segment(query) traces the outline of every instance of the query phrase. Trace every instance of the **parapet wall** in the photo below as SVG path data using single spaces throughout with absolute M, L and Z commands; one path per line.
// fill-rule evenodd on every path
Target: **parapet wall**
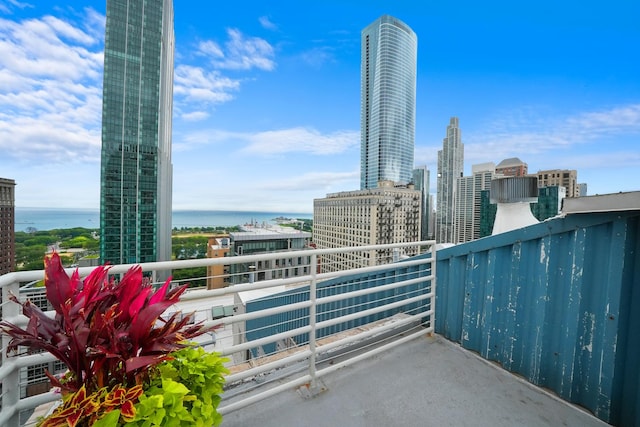
M 585 213 L 571 215 L 441 250 L 437 252 L 436 332 L 524 377 L 536 385 L 550 389 L 564 399 L 585 407 L 601 419 L 613 425 L 640 425 L 640 367 L 637 360 L 640 348 L 640 209 L 625 212 Z

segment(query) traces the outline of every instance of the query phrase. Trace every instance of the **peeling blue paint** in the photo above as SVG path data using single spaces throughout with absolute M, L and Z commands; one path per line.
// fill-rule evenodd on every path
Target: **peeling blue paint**
M 640 311 L 632 307 L 640 307 L 640 212 L 576 214 L 440 250 L 437 256 L 436 332 L 524 377 L 532 383 L 552 390 L 566 400 L 584 406 L 602 420 L 615 425 L 640 425 Z

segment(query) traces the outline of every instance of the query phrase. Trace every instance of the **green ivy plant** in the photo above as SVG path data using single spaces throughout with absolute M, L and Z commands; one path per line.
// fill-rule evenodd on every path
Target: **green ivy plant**
M 223 364 L 229 359 L 221 358 L 217 353 L 209 353 L 198 347 L 188 347 L 172 353 L 172 360 L 166 360 L 157 366 L 157 372 L 153 375 L 150 384 L 146 387 L 135 406 L 136 410 L 134 419 L 127 424 L 132 427 L 173 426 L 179 427 L 186 425 L 201 427 L 219 426 L 222 421 L 222 417 L 217 411 L 217 407 L 220 402 L 224 383 L 224 376 L 228 371 Z

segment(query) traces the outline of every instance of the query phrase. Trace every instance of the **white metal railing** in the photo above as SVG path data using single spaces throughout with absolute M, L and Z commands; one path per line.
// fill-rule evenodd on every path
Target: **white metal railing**
M 233 266 L 236 285 L 218 289 L 194 289 L 183 294 L 180 302 L 168 311 L 195 312 L 195 319 L 209 325 L 220 325 L 213 337 L 201 337 L 200 345 L 230 358 L 226 389 L 219 410 L 223 415 L 285 390 L 304 385 L 312 391 L 321 387 L 318 380 L 327 374 L 434 330 L 435 292 L 435 258 L 434 241 L 266 253 L 251 255 L 140 264 L 144 272 L 151 272 L 220 265 Z M 59 399 L 59 395 L 51 391 L 27 397 L 27 385 L 39 381 L 26 375 L 30 366 L 54 362 L 54 357 L 47 353 L 10 356 L 5 353 L 10 338 L 3 335 L 0 377 L 2 388 L 2 407 L 0 411 L 0 426 L 15 427 L 23 425 L 34 408 Z M 26 318 L 19 313 L 19 306 L 8 300 L 9 293 L 20 295 L 20 284 L 43 279 L 43 271 L 9 273 L 0 277 L 2 292 L 2 319 L 26 326 Z M 115 265 L 109 270 L 114 274 L 125 273 L 132 265 Z M 348 264 L 332 265 L 335 253 L 348 260 Z M 78 268 L 81 277 L 88 275 L 94 267 Z M 399 263 L 397 253 L 424 255 L 402 259 Z M 215 318 L 214 313 L 225 312 L 226 316 Z M 29 288 L 32 299 L 34 289 Z

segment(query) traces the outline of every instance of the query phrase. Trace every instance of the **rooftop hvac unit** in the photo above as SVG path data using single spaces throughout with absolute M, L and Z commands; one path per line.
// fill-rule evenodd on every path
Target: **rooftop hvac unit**
M 497 211 L 492 233 L 494 235 L 502 233 L 534 224 L 539 222 L 531 213 L 530 203 L 537 201 L 538 191 L 537 177 L 533 176 L 526 176 L 524 177 L 508 177 L 493 179 L 491 182 L 490 199 L 491 203 L 497 203 Z

